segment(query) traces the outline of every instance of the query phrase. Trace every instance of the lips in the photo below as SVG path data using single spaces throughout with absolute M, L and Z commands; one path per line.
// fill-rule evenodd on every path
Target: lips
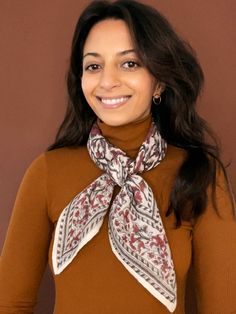
M 119 96 L 117 97 L 97 97 L 97 98 L 102 105 L 107 108 L 116 108 L 124 104 L 129 100 L 131 96 Z

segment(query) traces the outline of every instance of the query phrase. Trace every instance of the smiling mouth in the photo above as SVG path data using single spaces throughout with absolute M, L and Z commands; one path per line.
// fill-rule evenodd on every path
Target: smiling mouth
M 129 100 L 131 96 L 122 96 L 120 97 L 113 98 L 101 97 L 97 97 L 97 98 L 104 107 L 109 108 L 116 108 L 124 104 Z

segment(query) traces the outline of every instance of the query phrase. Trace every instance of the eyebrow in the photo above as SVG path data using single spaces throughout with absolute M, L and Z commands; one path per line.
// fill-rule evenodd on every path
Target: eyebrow
M 118 56 L 123 56 L 127 54 L 133 53 L 137 53 L 136 52 L 134 49 L 128 49 L 130 50 L 125 50 L 117 53 Z M 99 57 L 103 57 L 98 53 L 94 52 L 90 52 L 86 53 L 83 57 L 83 59 L 87 56 Z

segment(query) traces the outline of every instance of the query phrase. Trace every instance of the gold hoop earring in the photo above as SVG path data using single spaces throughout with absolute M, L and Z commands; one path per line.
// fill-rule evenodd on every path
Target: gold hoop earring
M 161 102 L 161 96 L 159 94 L 155 94 L 152 99 L 153 99 L 153 103 L 156 105 L 159 105 Z

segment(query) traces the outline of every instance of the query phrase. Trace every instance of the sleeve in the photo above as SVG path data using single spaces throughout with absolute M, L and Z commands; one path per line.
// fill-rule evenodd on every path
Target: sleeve
M 236 313 L 236 221 L 233 212 L 231 197 L 227 189 L 226 182 L 223 172 L 218 169 L 216 191 L 216 202 L 219 214 L 217 214 L 211 202 L 210 201 L 205 213 L 199 219 L 195 226 L 193 233 L 193 265 L 196 288 L 196 296 L 199 314 L 231 314 Z
M 44 155 L 40 155 L 31 165 L 27 171 L 23 179 L 19 189 L 11 218 L 2 252 L 0 259 L 0 314 L 26 314 L 33 313 L 33 309 L 36 303 L 37 294 L 40 282 L 46 266 L 49 245 L 52 227 L 47 213 L 46 190 L 46 173 Z

